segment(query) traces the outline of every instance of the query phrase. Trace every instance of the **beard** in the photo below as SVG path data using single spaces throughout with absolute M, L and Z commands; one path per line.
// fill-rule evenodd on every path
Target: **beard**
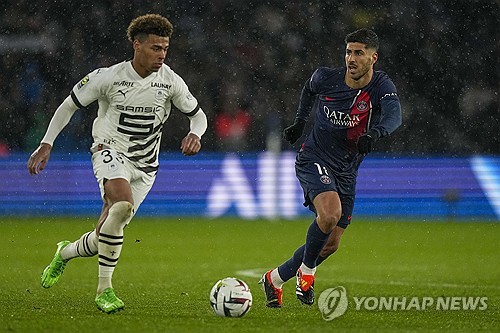
M 364 67 L 358 67 L 356 68 L 354 73 L 352 73 L 349 69 L 349 74 L 352 79 L 356 81 L 357 81 L 363 77 L 369 72 L 370 66 L 368 65 Z

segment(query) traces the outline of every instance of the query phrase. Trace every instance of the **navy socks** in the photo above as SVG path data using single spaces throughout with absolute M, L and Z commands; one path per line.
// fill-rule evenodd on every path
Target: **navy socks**
M 327 240 L 329 235 L 322 232 L 317 224 L 315 219 L 308 230 L 305 244 L 298 248 L 290 259 L 278 267 L 278 273 L 283 281 L 287 281 L 296 276 L 296 273 L 303 261 L 308 267 L 313 268 L 321 264 L 326 258 L 319 256 L 320 252 Z M 306 244 L 309 244 L 308 248 L 309 258 L 314 257 L 311 267 L 305 260 L 305 254 Z M 312 240 L 316 240 L 316 244 L 309 245 L 315 242 Z
M 302 262 L 304 251 L 305 245 L 298 248 L 290 259 L 278 267 L 278 271 L 279 275 L 283 281 L 287 281 L 294 277 Z
M 315 218 L 311 224 L 308 229 L 307 233 L 305 246 L 304 251 L 303 262 L 307 267 L 312 269 L 316 267 L 316 261 L 322 248 L 323 248 L 327 240 L 328 240 L 329 234 L 324 233 L 319 227 Z

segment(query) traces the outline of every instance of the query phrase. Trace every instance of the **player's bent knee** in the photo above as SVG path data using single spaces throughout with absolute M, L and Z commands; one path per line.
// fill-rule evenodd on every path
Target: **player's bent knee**
M 317 218 L 318 224 L 323 227 L 322 228 L 324 231 L 331 232 L 337 224 L 340 219 L 341 215 L 339 211 L 338 215 L 337 213 L 329 213 L 319 214 Z
M 335 224 L 336 226 L 338 222 L 341 218 L 342 214 L 342 210 L 340 207 L 339 209 L 335 209 L 335 211 L 331 213 L 332 217 L 335 220 Z
M 110 207 L 108 217 L 112 217 L 111 218 L 110 220 L 114 221 L 119 224 L 123 227 L 125 226 L 133 215 L 134 213 L 134 207 L 130 202 L 126 201 L 120 201 L 115 203 Z

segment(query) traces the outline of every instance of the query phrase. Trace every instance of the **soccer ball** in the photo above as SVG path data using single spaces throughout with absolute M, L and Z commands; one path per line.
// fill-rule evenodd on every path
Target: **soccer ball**
M 252 294 L 247 284 L 242 280 L 232 277 L 227 277 L 216 282 L 212 288 L 210 294 L 210 300 L 211 306 L 216 315 L 227 317 L 242 317 L 250 310 L 252 303 Z

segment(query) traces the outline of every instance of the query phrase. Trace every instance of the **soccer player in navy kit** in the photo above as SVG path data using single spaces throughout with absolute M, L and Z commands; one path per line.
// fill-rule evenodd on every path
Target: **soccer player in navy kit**
M 310 305 L 314 303 L 314 277 L 317 266 L 338 249 L 341 238 L 350 221 L 354 205 L 356 181 L 358 169 L 365 156 L 372 151 L 373 145 L 378 139 L 389 135 L 401 125 L 401 107 L 395 86 L 386 73 L 379 71 L 374 71 L 373 67 L 378 58 L 378 36 L 370 29 L 361 29 L 346 35 L 345 68 L 318 68 L 304 85 L 294 124 L 286 128 L 283 133 L 284 139 L 293 144 L 301 137 L 307 120 L 312 109 L 315 113 L 314 127 L 305 140 L 296 156 L 296 174 L 304 193 L 305 203 L 317 216 L 308 229 L 305 244 L 298 248 L 290 259 L 278 267 L 265 273 L 261 280 L 266 296 L 266 306 L 271 307 L 282 307 L 282 285 L 296 275 L 296 296 L 302 303 Z

